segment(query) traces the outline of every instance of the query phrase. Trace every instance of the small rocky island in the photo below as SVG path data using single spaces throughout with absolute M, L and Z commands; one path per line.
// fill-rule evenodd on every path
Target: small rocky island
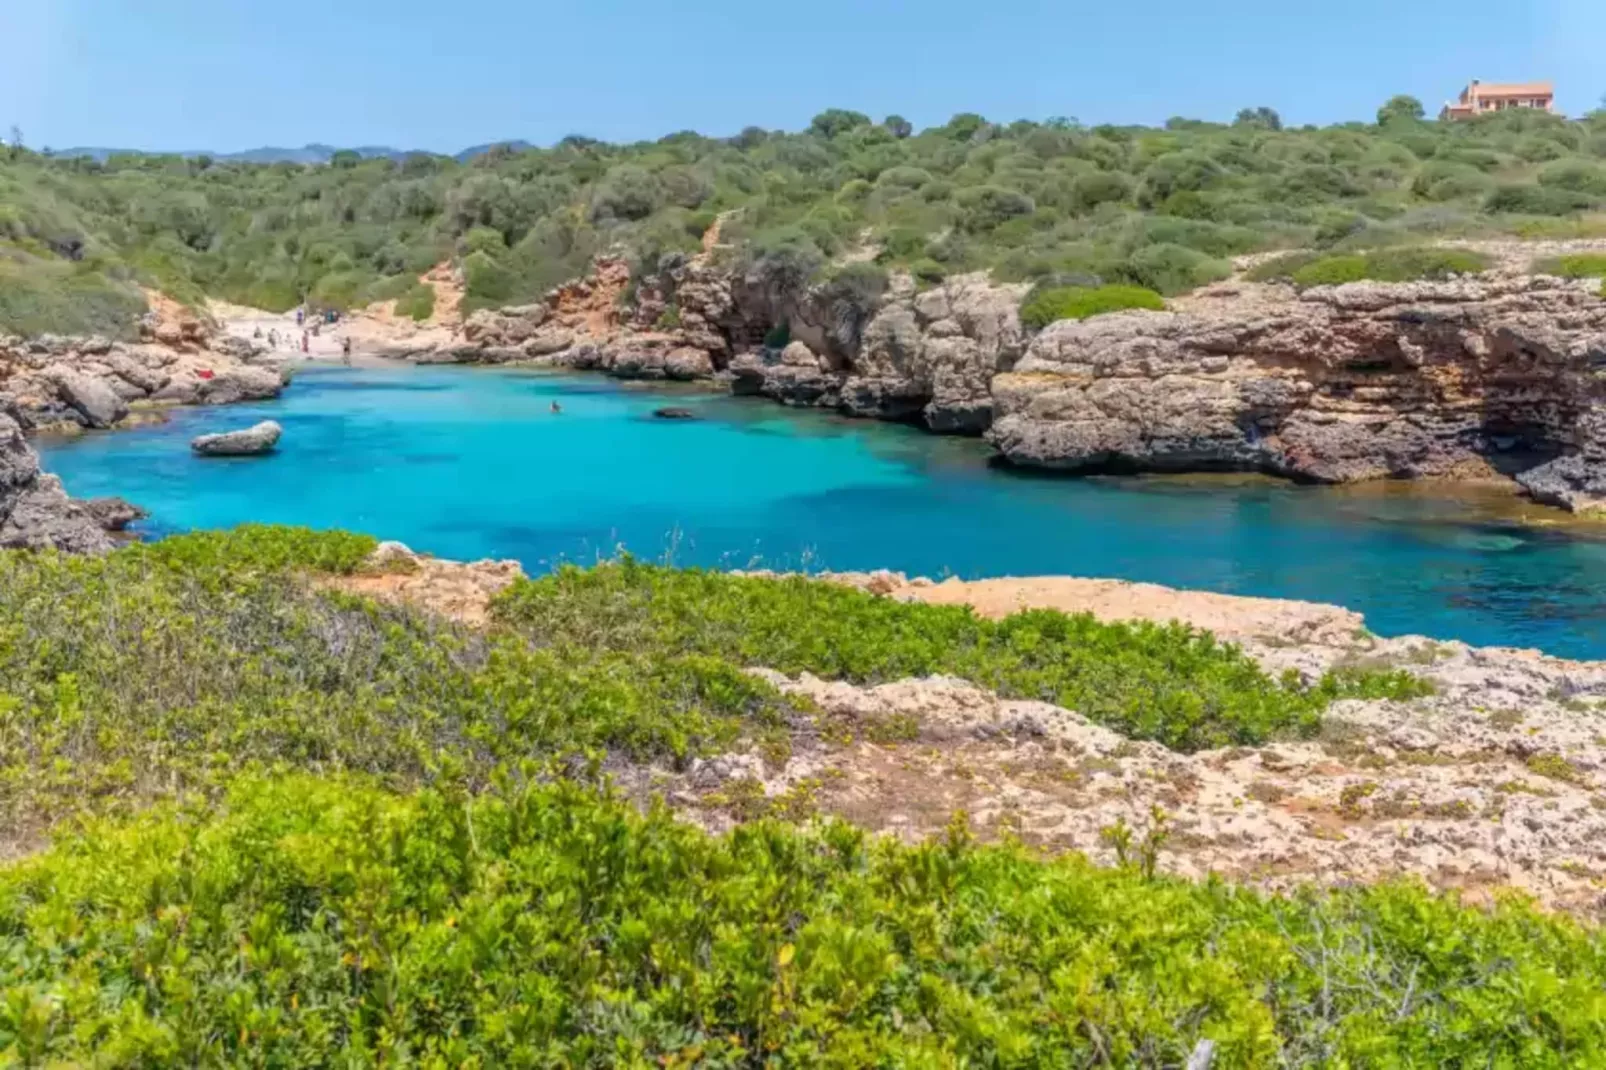
M 227 432 L 200 435 L 191 441 L 191 449 L 197 454 L 203 456 L 255 456 L 273 452 L 282 435 L 282 426 L 270 420 L 261 422 L 248 428 Z

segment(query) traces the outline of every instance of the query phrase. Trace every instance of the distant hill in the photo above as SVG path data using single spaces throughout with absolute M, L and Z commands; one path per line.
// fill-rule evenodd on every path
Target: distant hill
M 286 162 L 305 164 L 326 164 L 340 148 L 315 142 L 299 148 L 266 146 L 232 153 L 224 153 L 207 150 L 188 150 L 170 154 L 190 158 L 206 155 L 218 161 L 266 164 Z M 104 163 L 112 155 L 140 153 L 145 150 L 102 147 L 75 147 L 53 151 L 53 155 L 59 158 L 89 157 Z M 496 147 L 505 145 L 516 151 L 523 151 L 537 147 L 530 142 L 516 139 L 474 146 L 457 153 L 454 158 L 460 162 L 466 162 Z M 385 158 L 400 159 L 412 154 L 412 150 L 401 150 L 386 146 L 360 146 L 353 150 L 365 158 Z
M 516 152 L 520 152 L 536 148 L 532 143 L 522 140 L 510 140 L 486 143 L 468 148 L 456 154 L 455 159 L 460 162 L 466 162 L 487 152 L 494 148 L 506 147 Z

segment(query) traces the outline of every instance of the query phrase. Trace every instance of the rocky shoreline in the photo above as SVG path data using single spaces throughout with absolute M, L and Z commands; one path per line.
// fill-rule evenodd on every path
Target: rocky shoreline
M 58 478 L 40 470 L 38 456 L 24 438 L 29 433 L 69 433 L 125 427 L 161 418 L 163 408 L 181 405 L 219 405 L 277 397 L 290 379 L 286 369 L 249 340 L 227 337 L 217 325 L 156 294 L 150 294 L 151 312 L 141 321 L 139 342 L 48 336 L 26 340 L 0 336 L 0 548 L 53 549 L 78 553 L 104 552 L 115 544 L 115 534 L 145 514 L 122 499 L 75 500 L 66 495 Z
M 1307 289 L 1235 278 L 1171 301 L 1166 311 L 1117 313 L 1029 332 L 1017 312 L 1027 288 L 965 274 L 923 289 L 907 276 L 892 276 L 884 291 L 856 303 L 824 283 L 788 298 L 712 252 L 672 260 L 634 284 L 624 261 L 600 259 L 591 276 L 553 291 L 539 304 L 474 313 L 452 337 L 390 346 L 385 355 L 418 362 L 510 363 L 600 371 L 623 379 L 723 381 L 736 393 L 856 416 L 910 422 L 935 432 L 983 436 L 1013 465 L 1077 473 L 1248 471 L 1319 483 L 1411 478 L 1511 480 L 1538 501 L 1582 513 L 1606 507 L 1606 391 L 1598 371 L 1606 364 L 1606 305 L 1596 280 L 1570 280 L 1530 273 L 1536 257 L 1601 248 L 1601 243 L 1488 243 L 1497 265 L 1487 273 L 1439 282 L 1350 284 Z M 786 327 L 787 345 L 771 346 L 778 323 Z

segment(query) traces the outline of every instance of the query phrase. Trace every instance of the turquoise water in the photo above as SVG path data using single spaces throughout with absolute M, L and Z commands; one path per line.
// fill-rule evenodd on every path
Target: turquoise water
M 362 530 L 449 558 L 514 557 L 534 571 L 564 560 L 589 562 L 620 547 L 683 564 L 897 570 L 929 575 L 1067 574 L 1126 578 L 1221 591 L 1337 602 L 1361 611 L 1380 634 L 1419 633 L 1483 644 L 1534 646 L 1569 656 L 1606 658 L 1606 542 L 1496 519 L 1472 523 L 1466 503 L 1411 495 L 1358 494 L 1253 481 L 1200 483 L 1029 477 L 992 468 L 978 442 L 936 438 L 909 428 L 792 412 L 757 401 L 698 395 L 670 397 L 605 380 L 486 369 L 312 369 L 277 402 L 177 412 L 167 425 L 40 444 L 47 463 L 76 495 L 119 494 L 150 509 L 152 533 L 262 520 Z M 262 459 L 199 459 L 186 448 L 190 437 L 272 417 L 286 428 L 279 453 Z M 687 404 L 703 417 L 692 423 L 651 419 L 652 408 Z

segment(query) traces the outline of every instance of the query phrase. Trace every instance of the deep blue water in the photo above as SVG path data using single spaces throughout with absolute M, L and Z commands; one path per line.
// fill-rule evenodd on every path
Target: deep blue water
M 1527 646 L 1576 657 L 1606 657 L 1606 542 L 1571 531 L 1488 518 L 1463 500 L 1289 486 L 1263 481 L 1081 480 L 1024 476 L 990 467 L 978 442 L 936 438 L 913 429 L 784 410 L 763 402 L 699 395 L 672 397 L 604 380 L 485 369 L 312 369 L 275 402 L 177 412 L 167 425 L 40 443 L 47 464 L 75 495 L 120 494 L 152 511 L 151 532 L 267 521 L 361 530 L 451 558 L 514 557 L 535 571 L 562 560 L 589 562 L 623 547 L 683 564 L 897 570 L 934 576 L 1057 574 L 1126 578 L 1221 591 L 1335 602 L 1361 610 L 1374 631 Z M 197 433 L 240 427 L 270 416 L 286 428 L 279 452 L 266 458 L 200 459 L 186 444 Z M 662 404 L 688 404 L 703 417 L 693 423 L 652 420 L 650 410 Z

